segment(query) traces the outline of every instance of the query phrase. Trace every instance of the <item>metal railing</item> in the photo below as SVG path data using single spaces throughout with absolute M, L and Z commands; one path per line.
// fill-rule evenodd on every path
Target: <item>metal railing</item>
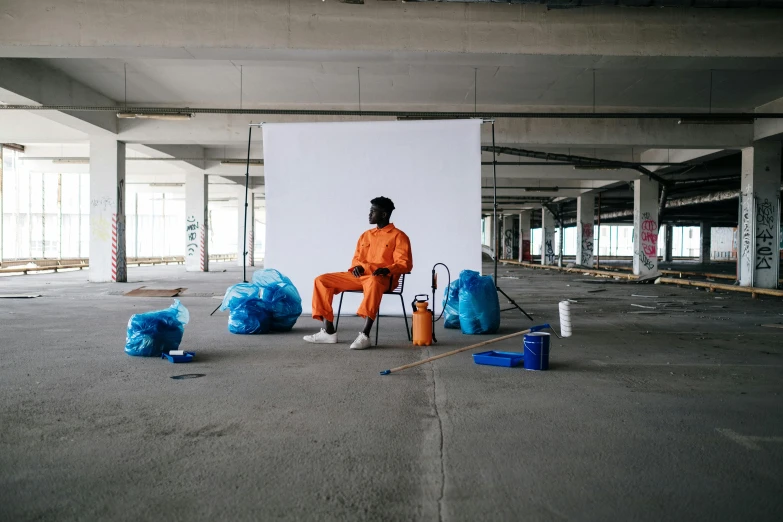
M 74 258 L 70 259 L 36 259 L 14 260 L 3 261 L 0 265 L 0 274 L 13 273 L 27 274 L 32 272 L 55 271 L 70 269 L 81 269 L 89 267 L 89 258 Z M 127 266 L 135 266 L 169 264 L 184 264 L 184 256 L 162 256 L 160 257 L 142 257 L 134 258 L 130 257 L 126 258 L 126 262 Z M 216 262 L 237 260 L 236 254 L 210 254 L 208 260 Z

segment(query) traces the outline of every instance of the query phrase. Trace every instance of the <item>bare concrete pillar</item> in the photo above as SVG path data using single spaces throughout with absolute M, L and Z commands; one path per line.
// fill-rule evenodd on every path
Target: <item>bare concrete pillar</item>
M 186 195 L 186 242 L 185 263 L 186 271 L 200 271 L 205 272 L 209 271 L 208 242 L 208 214 L 207 210 L 208 198 L 208 176 L 201 172 L 187 172 L 185 189 Z
M 742 150 L 740 217 L 740 242 L 738 255 L 739 271 L 739 282 L 741 286 L 754 286 L 764 288 L 777 288 L 779 275 L 780 207 L 781 165 L 781 143 L 776 141 L 755 142 L 753 147 Z
M 658 242 L 658 223 L 657 219 L 658 209 L 658 182 L 643 177 L 634 181 L 634 243 L 633 274 L 643 277 L 658 274 L 658 258 L 657 254 Z
M 125 223 L 125 143 L 119 142 L 112 138 L 90 137 L 90 220 L 89 281 L 94 282 L 127 282 Z
M 530 261 L 531 222 L 531 211 L 527 211 L 519 213 L 519 262 Z
M 238 255 L 237 262 L 238 266 L 243 266 L 243 260 L 246 266 L 255 266 L 254 257 L 254 227 L 255 223 L 254 216 L 254 195 L 252 191 L 247 192 L 247 206 L 245 211 L 245 186 L 240 186 L 238 190 L 238 238 L 237 249 Z M 246 257 L 243 257 L 244 252 L 243 248 L 246 248 Z
M 672 262 L 673 240 L 673 228 L 671 224 L 663 225 L 664 235 L 664 241 L 665 245 L 664 249 L 663 260 L 665 262 Z
M 593 255 L 595 207 L 595 196 L 592 194 L 586 194 L 577 198 L 577 221 L 576 225 L 577 241 L 576 263 L 584 266 L 593 267 Z
M 554 265 L 556 261 L 556 254 L 554 242 L 555 221 L 554 216 L 548 209 L 542 207 L 542 232 L 541 255 L 541 265 Z
M 709 223 L 701 222 L 700 225 L 700 263 L 705 264 L 710 263 L 711 255 L 711 226 Z
M 3 163 L 4 165 L 3 148 L 2 143 L 0 143 L 0 266 L 2 265 L 3 257 L 4 227 L 4 223 L 3 194 Z
M 492 215 L 488 215 L 484 220 L 485 230 L 485 244 L 490 247 L 494 254 L 494 231 L 495 229 Z

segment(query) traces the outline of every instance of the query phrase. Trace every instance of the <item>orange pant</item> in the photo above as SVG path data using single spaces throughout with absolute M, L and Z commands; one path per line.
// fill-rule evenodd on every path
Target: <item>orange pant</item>
M 312 317 L 317 320 L 323 320 L 334 321 L 332 302 L 335 295 L 346 290 L 363 290 L 364 298 L 356 314 L 362 317 L 376 319 L 383 293 L 389 289 L 390 281 L 389 276 L 377 276 L 367 275 L 356 278 L 350 272 L 326 273 L 317 277 L 314 282 L 314 288 L 312 304 Z

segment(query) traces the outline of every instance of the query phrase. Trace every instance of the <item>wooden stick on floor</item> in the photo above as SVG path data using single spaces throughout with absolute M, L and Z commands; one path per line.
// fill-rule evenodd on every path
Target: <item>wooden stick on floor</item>
M 465 351 L 481 347 L 486 345 L 505 340 L 523 335 L 531 332 L 531 328 L 523 331 L 518 332 L 479 343 L 448 352 L 434 356 L 428 358 L 420 361 L 380 372 L 381 375 L 388 375 L 395 372 L 411 368 L 438 359 L 453 355 Z

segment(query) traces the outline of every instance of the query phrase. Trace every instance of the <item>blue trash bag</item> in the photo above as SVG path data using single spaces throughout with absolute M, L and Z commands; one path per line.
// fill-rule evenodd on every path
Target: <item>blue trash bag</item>
M 444 312 L 444 327 L 452 329 L 460 329 L 459 298 L 460 280 L 458 279 L 451 282 L 449 286 L 444 290 L 444 296 L 442 304 Z
M 271 328 L 271 316 L 265 308 L 263 301 L 259 299 L 249 299 L 229 311 L 228 328 L 229 332 L 236 334 L 261 334 L 268 333 Z
M 184 327 L 189 321 L 189 311 L 181 304 L 179 300 L 175 300 L 173 305 L 167 309 L 132 315 L 128 323 L 125 350 L 130 356 L 160 357 L 161 353 L 178 349 L 184 333 Z
M 264 334 L 270 331 L 271 316 L 260 296 L 261 290 L 257 285 L 250 283 L 239 283 L 228 288 L 220 307 L 221 311 L 229 310 L 228 331 L 235 334 Z
M 491 276 L 482 276 L 477 272 L 469 270 L 464 270 L 460 273 L 459 306 L 459 317 L 462 334 L 491 334 L 496 332 L 500 325 L 500 307 L 495 284 Z
M 301 298 L 296 288 L 290 279 L 275 269 L 263 269 L 255 272 L 252 278 L 253 284 L 262 289 L 261 297 L 266 309 L 271 315 L 271 330 L 283 332 L 291 330 L 302 313 Z

